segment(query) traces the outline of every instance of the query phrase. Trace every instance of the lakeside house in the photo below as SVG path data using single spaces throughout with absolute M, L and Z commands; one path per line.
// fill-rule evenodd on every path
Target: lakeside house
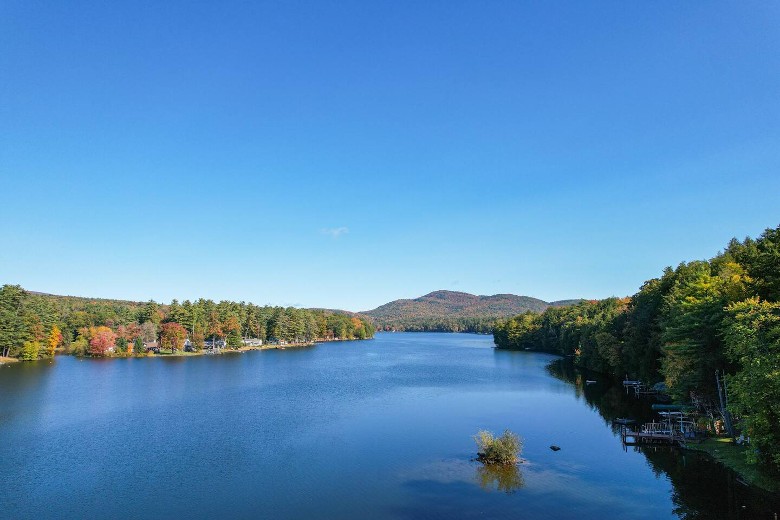
M 263 342 L 261 339 L 257 338 L 243 338 L 242 341 L 243 345 L 249 347 L 257 347 L 262 346 Z
M 150 342 L 144 342 L 143 344 L 146 351 L 147 352 L 153 352 L 157 354 L 161 353 L 160 352 L 160 347 L 158 342 L 157 341 L 154 341 Z

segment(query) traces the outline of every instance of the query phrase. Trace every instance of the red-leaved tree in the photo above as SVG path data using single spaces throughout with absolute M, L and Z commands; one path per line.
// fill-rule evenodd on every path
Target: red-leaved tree
M 114 348 L 117 336 L 109 327 L 103 326 L 91 328 L 90 329 L 89 333 L 91 337 L 89 344 L 90 346 L 89 353 L 94 356 L 105 356 Z

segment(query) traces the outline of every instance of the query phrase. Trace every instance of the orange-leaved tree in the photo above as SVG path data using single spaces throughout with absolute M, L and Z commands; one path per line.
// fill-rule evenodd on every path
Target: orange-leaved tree
M 183 348 L 187 333 L 185 328 L 181 324 L 174 322 L 170 322 L 161 324 L 160 343 L 160 348 L 173 351 Z

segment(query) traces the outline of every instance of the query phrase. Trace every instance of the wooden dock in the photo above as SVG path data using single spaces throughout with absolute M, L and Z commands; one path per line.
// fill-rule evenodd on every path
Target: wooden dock
M 624 380 L 623 385 L 628 394 L 632 389 L 635 396 L 639 397 L 642 395 L 657 395 L 658 393 L 656 390 L 640 381 L 630 380 Z
M 631 430 L 627 427 L 621 428 L 621 439 L 624 445 L 660 444 L 667 445 L 681 445 L 685 440 L 683 435 L 678 432 L 672 431 L 664 431 L 644 432 Z

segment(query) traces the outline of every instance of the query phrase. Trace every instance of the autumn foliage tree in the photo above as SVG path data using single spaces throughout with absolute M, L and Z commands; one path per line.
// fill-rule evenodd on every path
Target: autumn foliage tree
M 61 331 L 57 325 L 53 325 L 47 339 L 47 344 L 49 356 L 53 356 L 56 349 L 62 342 L 63 338 Z
M 29 361 L 37 360 L 39 357 L 40 343 L 34 340 L 25 342 L 22 349 L 21 358 L 22 360 Z
M 351 321 L 353 328 L 353 333 L 355 338 L 360 339 L 364 339 L 368 336 L 363 323 L 360 319 L 356 317 L 352 317 L 350 321 Z
M 117 329 L 117 337 L 126 339 L 130 343 L 134 342 L 136 338 L 142 337 L 142 331 L 141 326 L 137 323 L 131 323 L 127 325 L 120 325 Z
M 223 325 L 219 318 L 218 314 L 214 311 L 209 314 L 208 321 L 207 333 L 209 337 L 214 338 L 221 338 L 225 336 L 223 329 Z
M 197 350 L 201 350 L 204 346 L 205 335 L 204 328 L 201 324 L 198 323 L 193 326 L 193 331 L 191 337 L 190 337 L 193 348 Z
M 226 336 L 228 347 L 237 348 L 241 346 L 241 337 L 240 333 L 241 327 L 239 320 L 236 316 L 230 316 L 223 322 L 222 329 Z
M 173 351 L 182 349 L 187 335 L 186 329 L 181 324 L 174 322 L 170 322 L 161 324 L 160 343 L 160 348 Z
M 115 346 L 117 336 L 109 327 L 103 326 L 91 327 L 89 330 L 89 353 L 94 356 L 107 356 Z

